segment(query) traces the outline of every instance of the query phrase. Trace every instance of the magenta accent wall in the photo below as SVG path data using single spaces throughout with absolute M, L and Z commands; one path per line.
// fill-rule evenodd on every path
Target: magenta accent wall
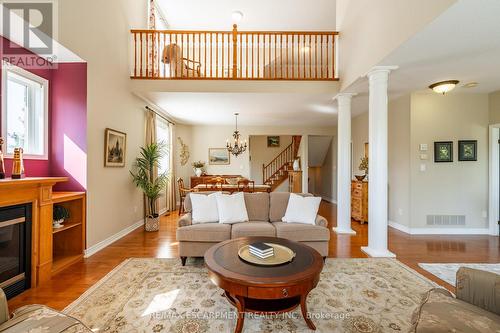
M 58 185 L 56 190 L 67 191 L 86 191 L 86 183 L 82 184 L 69 172 L 64 167 L 65 158 L 64 135 L 79 148 L 80 152 L 86 154 L 87 148 L 86 142 L 87 116 L 87 63 L 65 63 L 53 64 L 47 63 L 39 68 L 34 68 L 23 66 L 19 63 L 15 63 L 20 67 L 49 81 L 49 148 L 47 160 L 35 160 L 25 159 L 24 163 L 26 176 L 32 177 L 55 176 L 69 176 L 69 182 Z M 13 162 L 9 159 L 5 159 L 6 175 L 10 176 Z M 0 58 L 3 59 L 2 48 L 10 41 L 0 35 L 1 48 L 0 46 Z M 20 54 L 33 56 L 34 54 L 28 50 L 20 48 Z M 0 101 L 1 97 L 2 78 L 0 75 Z M 81 166 L 86 174 L 86 164 Z M 2 61 L 0 61 L 0 71 L 2 67 Z M 2 106 L 0 102 L 0 114 Z M 0 130 L 1 128 L 1 117 L 0 119 Z

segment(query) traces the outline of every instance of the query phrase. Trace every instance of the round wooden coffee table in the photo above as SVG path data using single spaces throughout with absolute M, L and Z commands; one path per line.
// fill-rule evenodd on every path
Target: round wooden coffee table
M 309 292 L 317 286 L 323 266 L 323 259 L 319 253 L 309 246 L 285 239 L 270 237 L 248 237 L 224 241 L 215 245 L 206 252 L 204 257 L 211 281 L 225 291 L 225 295 L 229 302 L 238 309 L 238 319 L 235 332 L 240 333 L 243 327 L 245 313 L 270 314 L 277 314 L 291 311 L 300 305 L 303 317 L 309 328 L 315 330 L 315 326 L 308 315 L 306 301 Z M 292 262 L 280 266 L 266 267 L 253 265 L 245 262 L 238 257 L 238 250 L 243 246 L 255 242 L 264 242 L 284 245 L 294 251 L 296 256 Z

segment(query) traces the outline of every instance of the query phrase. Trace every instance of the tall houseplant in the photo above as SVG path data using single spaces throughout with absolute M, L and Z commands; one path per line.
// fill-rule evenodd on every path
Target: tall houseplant
M 135 185 L 143 191 L 146 198 L 147 204 L 149 211 L 146 216 L 145 227 L 145 231 L 155 231 L 159 230 L 159 213 L 156 205 L 158 198 L 162 195 L 162 191 L 165 191 L 169 176 L 167 171 L 160 174 L 155 178 L 155 172 L 159 167 L 160 160 L 166 155 L 166 146 L 162 143 L 153 143 L 142 148 L 139 157 L 136 158 L 134 165 L 134 169 L 130 171 Z

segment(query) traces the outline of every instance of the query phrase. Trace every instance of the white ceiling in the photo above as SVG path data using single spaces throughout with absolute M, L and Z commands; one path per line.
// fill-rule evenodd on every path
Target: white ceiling
M 157 0 L 171 29 L 184 30 L 232 30 L 232 12 L 236 10 L 241 11 L 244 15 L 243 19 L 238 24 L 240 30 L 265 30 L 269 31 L 278 30 L 290 31 L 301 30 L 323 30 L 334 31 L 336 26 L 335 21 L 336 0 L 330 0 L 203 0 Z
M 427 88 L 431 83 L 452 79 L 460 80 L 459 86 L 449 94 L 468 93 L 489 93 L 500 89 L 500 0 L 460 0 L 422 30 L 400 46 L 378 65 L 398 65 L 399 69 L 391 73 L 389 80 L 389 91 L 392 98 L 416 91 L 425 91 L 432 92 Z M 360 78 L 356 83 L 346 90 L 360 93 L 353 101 L 353 113 L 358 114 L 368 110 L 368 83 L 366 78 Z M 479 82 L 478 86 L 474 88 L 464 88 L 463 85 L 469 82 Z
M 234 125 L 234 112 L 240 112 L 239 124 L 250 126 L 330 126 L 335 125 L 337 120 L 335 104 L 332 100 L 331 94 L 307 94 L 285 93 L 180 93 L 153 92 L 143 94 L 143 98 L 165 111 L 178 122 L 186 124 L 209 125 Z

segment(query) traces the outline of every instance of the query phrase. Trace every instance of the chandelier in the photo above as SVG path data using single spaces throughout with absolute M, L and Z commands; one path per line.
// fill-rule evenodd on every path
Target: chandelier
M 229 140 L 230 139 L 226 140 L 226 146 L 229 152 L 235 156 L 237 156 L 241 154 L 245 151 L 246 151 L 247 145 L 246 139 L 243 145 L 242 141 L 241 143 L 240 136 L 241 136 L 238 130 L 238 125 L 237 120 L 239 113 L 235 113 L 236 123 L 236 128 L 233 134 L 234 143 L 230 144 Z

